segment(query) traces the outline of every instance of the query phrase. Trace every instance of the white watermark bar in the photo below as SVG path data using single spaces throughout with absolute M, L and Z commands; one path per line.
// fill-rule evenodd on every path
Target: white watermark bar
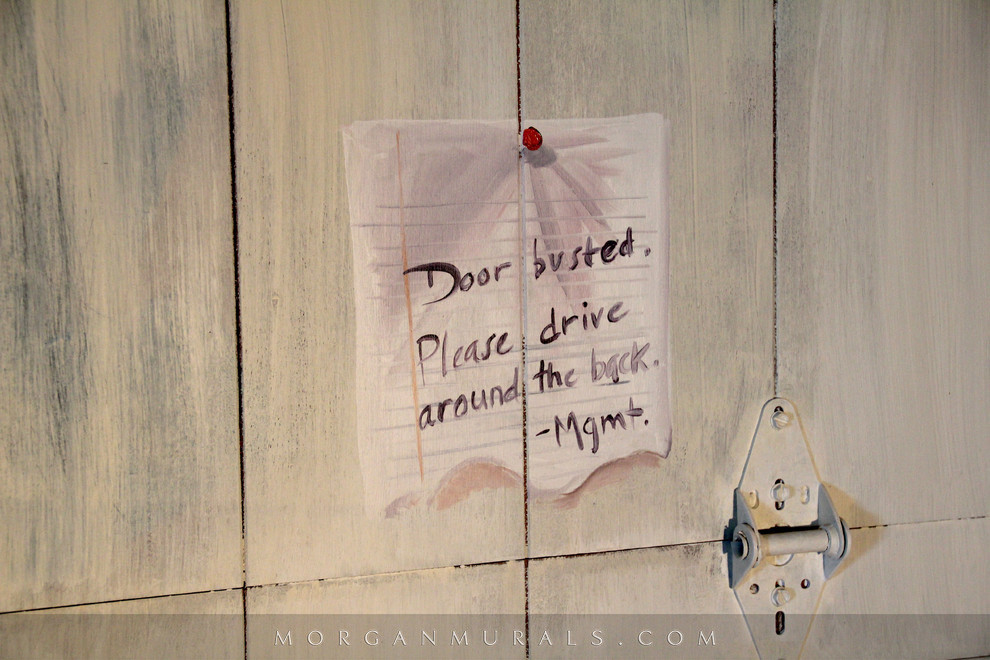
M 677 658 L 757 658 L 746 620 L 739 614 L 560 615 L 520 614 L 465 615 L 321 614 L 128 615 L 63 613 L 51 610 L 0 615 L 0 656 L 22 658 L 65 657 L 94 658 L 238 658 L 266 658 L 366 658 L 377 659 L 566 658 L 570 659 Z M 808 629 L 806 616 L 788 615 L 782 634 L 810 630 L 803 642 L 803 657 L 879 658 L 928 657 L 976 657 L 990 652 L 990 614 L 915 615 L 818 614 Z M 749 624 L 775 630 L 775 617 L 751 618 Z

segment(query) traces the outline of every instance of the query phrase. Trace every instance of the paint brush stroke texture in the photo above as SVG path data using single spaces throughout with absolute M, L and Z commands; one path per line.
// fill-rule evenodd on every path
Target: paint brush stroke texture
M 540 150 L 521 150 L 512 122 L 446 121 L 361 121 L 344 129 L 357 307 L 357 351 L 358 433 L 369 514 L 394 514 L 420 501 L 440 507 L 456 502 L 477 487 L 513 487 L 527 477 L 531 496 L 558 498 L 578 494 L 589 477 L 643 451 L 666 458 L 671 446 L 668 315 L 667 122 L 653 114 L 610 119 L 533 121 L 545 138 Z

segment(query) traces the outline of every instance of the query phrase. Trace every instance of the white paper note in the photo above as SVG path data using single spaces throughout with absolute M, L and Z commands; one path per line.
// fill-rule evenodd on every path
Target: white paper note
M 383 121 L 355 123 L 344 131 L 354 262 L 357 326 L 358 436 L 368 509 L 374 515 L 393 514 L 406 505 L 428 499 L 454 478 L 471 478 L 471 467 L 483 465 L 520 480 L 525 471 L 531 496 L 569 492 L 611 461 L 645 450 L 667 457 L 671 444 L 668 300 L 667 123 L 657 114 L 608 119 L 531 121 L 544 137 L 539 150 L 520 149 L 514 122 L 447 121 Z

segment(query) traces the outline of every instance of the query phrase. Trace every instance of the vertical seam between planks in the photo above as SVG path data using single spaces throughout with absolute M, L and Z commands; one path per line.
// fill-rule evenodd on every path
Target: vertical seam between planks
M 243 369 L 242 317 L 240 279 L 239 224 L 237 189 L 234 83 L 231 14 L 230 0 L 225 0 L 224 5 L 226 56 L 228 129 L 231 193 L 231 207 L 235 326 L 236 373 L 237 381 L 238 427 L 240 498 L 241 548 L 241 571 L 242 575 L 241 594 L 243 646 L 245 660 L 248 656 L 247 623 L 246 558 L 245 479 L 245 442 Z
M 779 249 L 778 226 L 778 65 L 777 55 L 778 47 L 777 29 L 778 25 L 778 0 L 773 0 L 772 9 L 772 159 L 772 193 L 773 277 L 773 344 L 772 348 L 773 356 L 773 392 L 775 397 L 780 396 L 779 387 L 779 313 L 778 309 L 779 293 Z
M 526 283 L 525 270 L 523 268 L 521 280 L 520 316 L 521 354 L 523 375 L 522 382 L 522 464 L 524 543 L 523 569 L 524 593 L 524 623 L 525 657 L 530 658 L 530 618 L 529 567 L 530 545 L 528 473 L 528 425 L 526 384 L 527 362 L 526 330 L 527 324 Z M 526 241 L 526 230 L 524 192 L 524 163 L 522 149 L 522 120 L 523 116 L 522 83 L 521 6 L 521 0 L 516 0 L 515 5 L 516 83 L 517 103 L 517 133 L 520 236 L 520 264 L 524 263 L 523 257 Z

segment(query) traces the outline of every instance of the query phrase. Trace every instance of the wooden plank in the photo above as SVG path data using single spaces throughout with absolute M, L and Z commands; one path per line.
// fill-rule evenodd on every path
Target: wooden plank
M 892 523 L 987 515 L 990 498 L 990 451 L 985 437 L 990 433 L 990 348 L 986 331 L 990 321 L 990 131 L 990 7 L 984 3 L 815 3 L 782 3 L 779 24 L 779 329 L 780 392 L 793 397 L 802 415 L 822 477 L 840 494 L 836 505 L 851 524 Z
M 853 541 L 849 557 L 825 587 L 802 657 L 887 657 L 970 657 L 990 652 L 990 580 L 981 549 L 990 541 L 990 523 L 985 518 L 851 530 Z M 726 561 L 719 542 L 530 561 L 531 630 L 556 629 L 570 624 L 573 640 L 585 644 L 572 657 L 615 657 L 637 645 L 639 631 L 652 630 L 643 640 L 656 642 L 649 652 L 697 650 L 698 657 L 757 657 L 750 636 L 728 584 Z M 669 650 L 664 637 L 675 628 L 684 635 L 684 646 Z M 698 647 L 698 634 L 715 632 L 715 645 Z M 533 657 L 543 657 L 550 649 L 532 637 Z M 591 646 L 591 631 L 600 629 L 605 643 L 597 648 Z
M 719 658 L 757 657 L 733 593 L 728 585 L 726 564 L 720 541 L 671 547 L 592 554 L 580 557 L 560 557 L 530 561 L 529 573 L 530 633 L 531 658 L 558 657 L 560 647 L 570 645 L 567 658 L 668 656 Z M 702 632 L 709 639 L 714 632 L 714 644 L 699 643 Z M 680 641 L 674 630 L 684 637 Z
M 721 549 L 721 541 L 686 545 L 591 554 L 577 557 L 559 557 L 531 560 L 529 572 L 531 612 L 536 615 L 561 614 L 721 614 L 734 615 L 738 613 L 738 606 L 728 583 L 726 558 Z
M 42 2 L 5 3 L 0 11 L 3 115 L 0 208 L 0 374 L 0 428 L 4 429 L 5 458 L 0 463 L 0 499 L 4 522 L 0 536 L 0 611 L 235 586 L 240 583 L 240 522 L 230 189 L 223 3 L 161 2 L 153 5 L 95 1 L 57 4 Z
M 263 658 L 298 657 L 299 650 L 319 646 L 340 657 L 380 657 L 451 658 L 476 657 L 525 658 L 525 644 L 514 643 L 521 637 L 515 631 L 525 631 L 525 603 L 523 566 L 520 561 L 489 565 L 448 568 L 273 586 L 250 588 L 247 595 L 249 656 Z M 451 636 L 454 631 L 468 634 L 465 645 L 455 642 Z M 276 630 L 284 641 L 292 633 L 292 644 L 277 641 Z M 435 646 L 423 638 L 423 630 L 437 642 Z M 349 647 L 341 643 L 341 631 L 345 631 Z M 404 642 L 395 643 L 401 631 Z M 488 646 L 482 636 L 488 630 Z M 369 630 L 375 633 L 365 640 Z
M 605 117 L 659 111 L 671 121 L 670 188 L 670 246 L 673 444 L 669 457 L 630 467 L 601 481 L 607 484 L 557 503 L 535 499 L 530 506 L 531 556 L 716 539 L 731 513 L 731 491 L 737 483 L 762 403 L 772 396 L 773 331 L 772 198 L 772 18 L 771 3 L 546 2 L 522 1 L 522 102 L 525 126 L 540 118 Z
M 13 614 L 0 615 L 0 644 L 4 657 L 28 659 L 33 658 L 244 658 L 242 598 L 240 589 L 221 592 L 147 599 Z
M 839 657 L 972 657 L 990 653 L 990 579 L 984 550 L 990 542 L 990 520 L 983 518 L 854 530 L 851 556 L 828 583 L 823 593 L 818 616 L 806 642 L 805 653 L 810 657 L 834 658 Z
M 514 119 L 516 112 L 514 4 L 509 0 L 481 2 L 352 2 L 279 4 L 257 0 L 232 3 L 244 367 L 247 570 L 250 585 L 494 560 L 522 556 L 522 487 L 487 489 L 449 508 L 420 507 L 398 518 L 379 520 L 367 517 L 356 433 L 355 345 L 356 341 L 351 246 L 341 129 L 355 121 L 371 119 Z

